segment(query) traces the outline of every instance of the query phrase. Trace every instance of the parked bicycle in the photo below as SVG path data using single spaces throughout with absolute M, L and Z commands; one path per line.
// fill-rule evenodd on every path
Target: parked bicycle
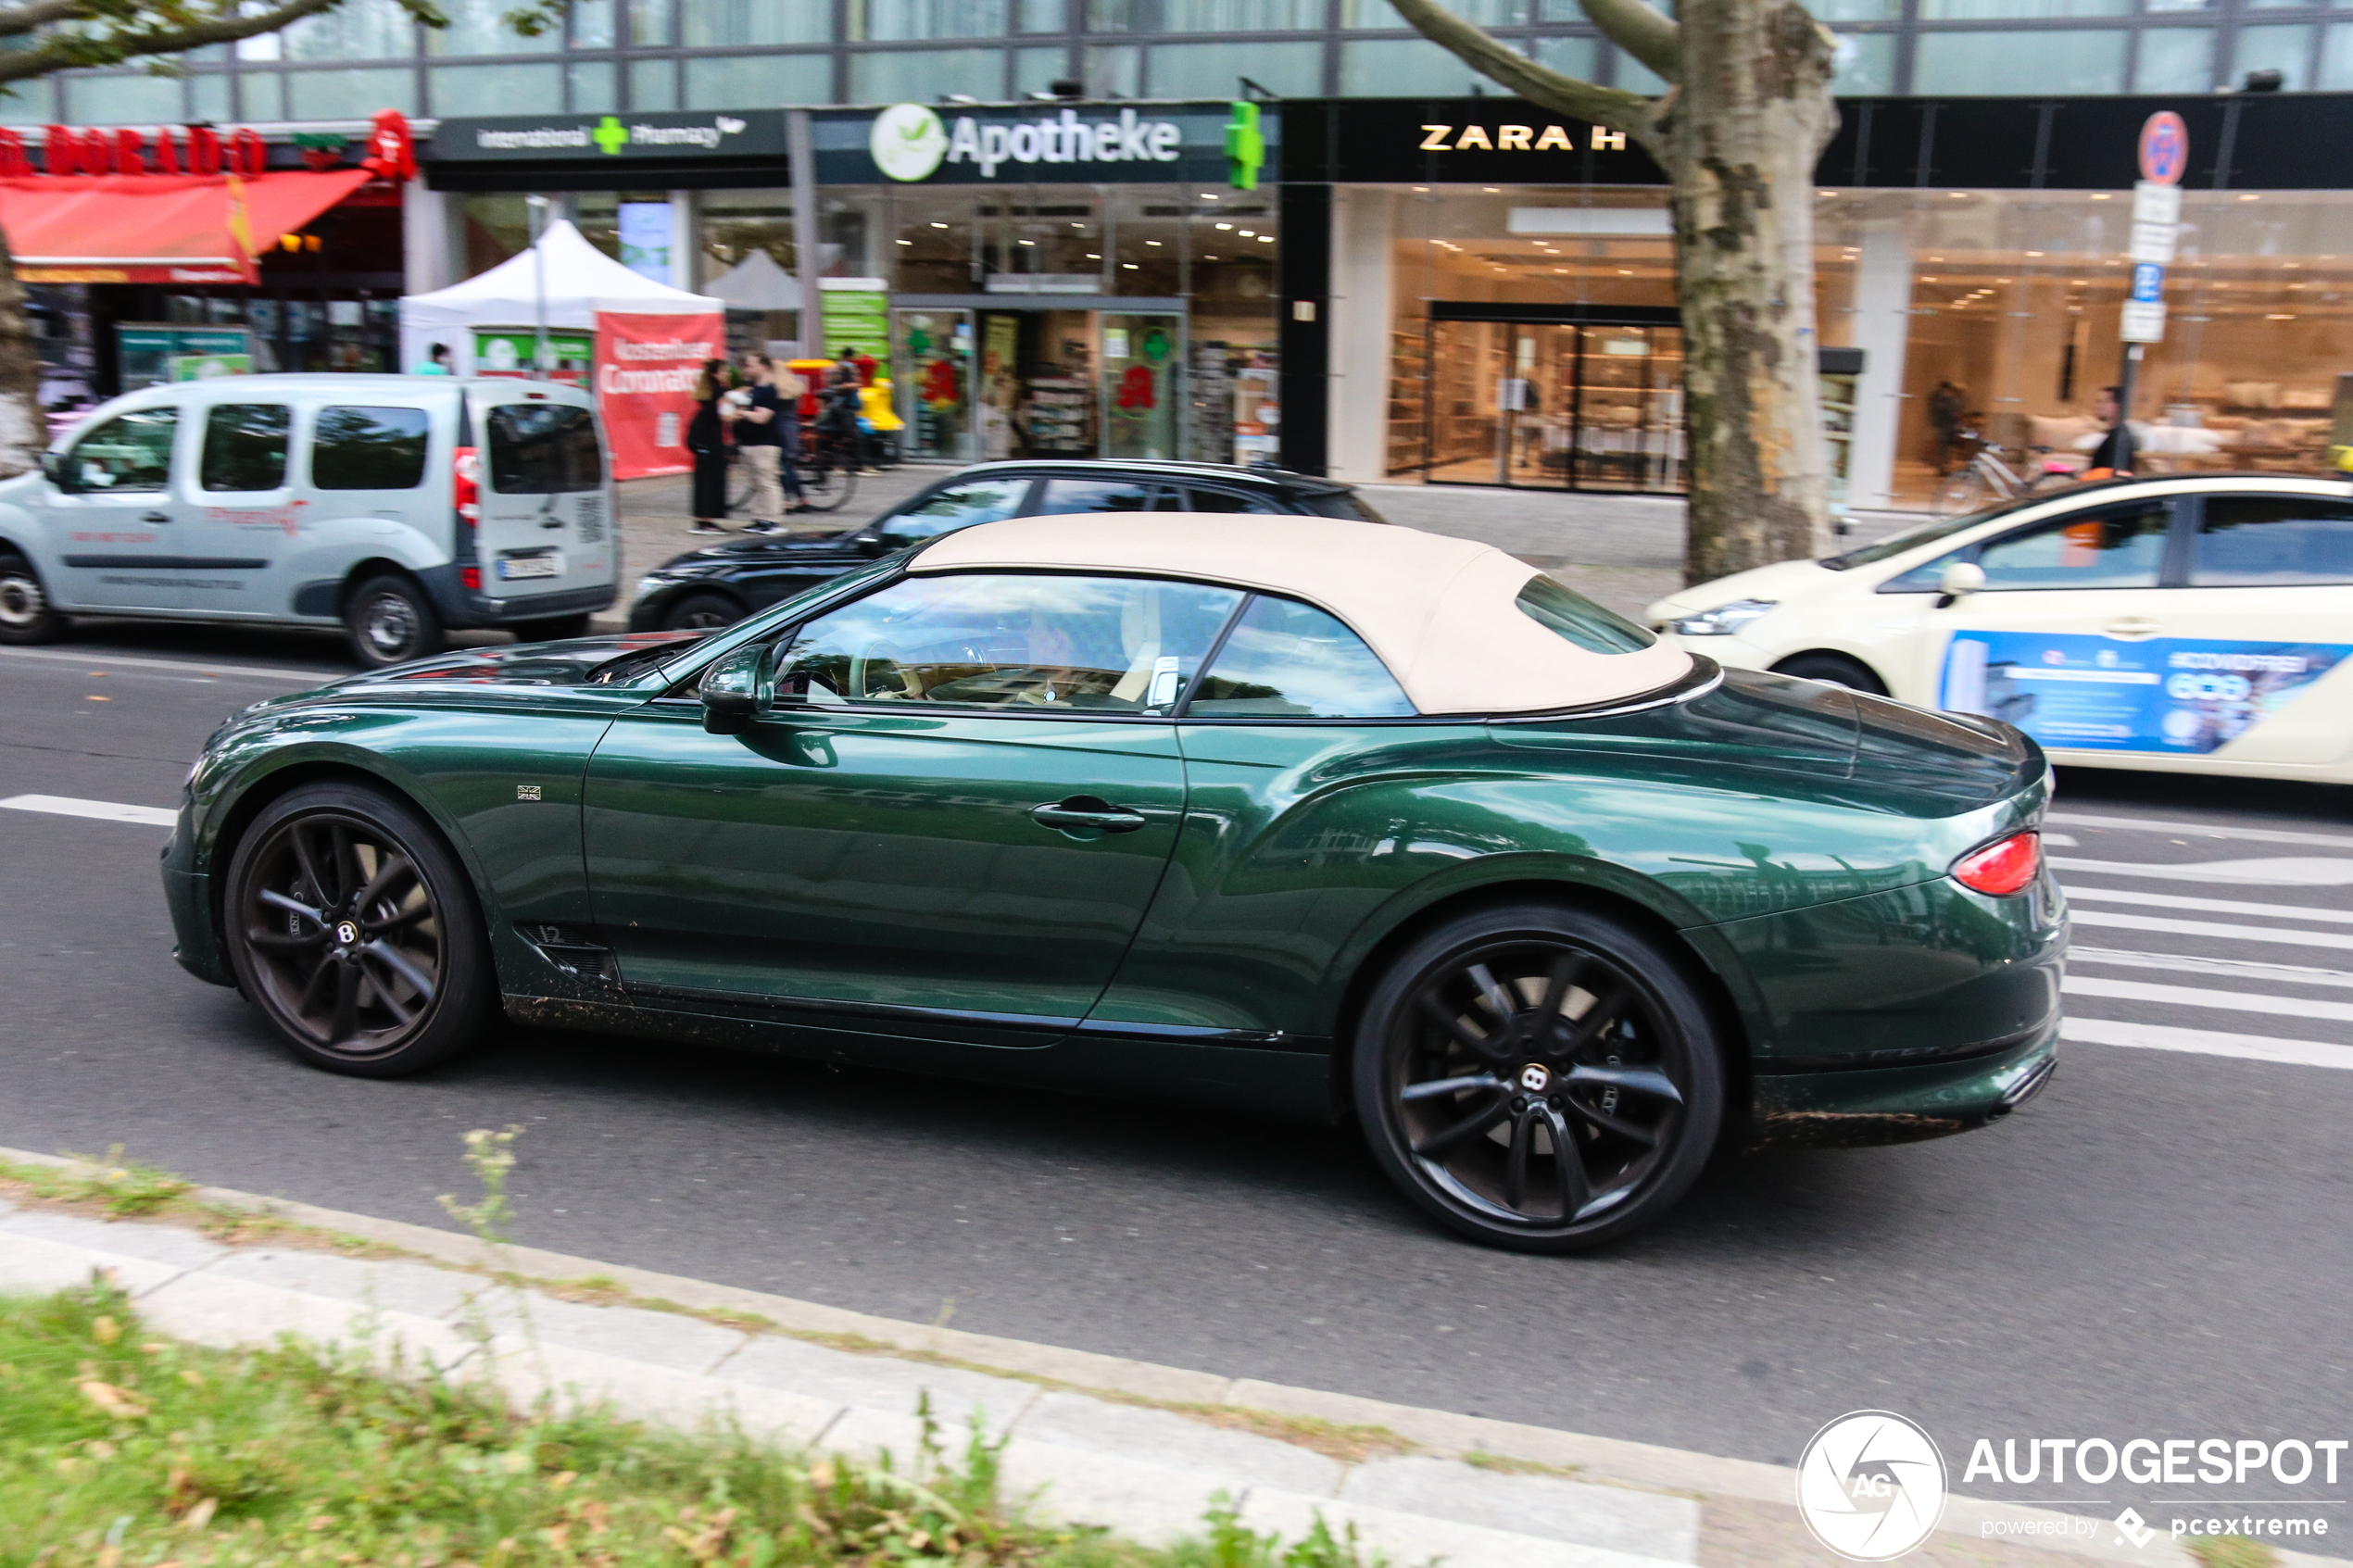
M 2016 470 L 2002 459 L 2002 448 L 1984 441 L 1974 429 L 1958 432 L 1958 438 L 1977 443 L 1977 450 L 1963 467 L 1940 481 L 1931 497 L 1931 508 L 1938 516 L 1957 516 L 2070 482 L 2075 468 L 2064 459 L 2052 458 L 2049 446 L 2032 446 L 2023 450 Z

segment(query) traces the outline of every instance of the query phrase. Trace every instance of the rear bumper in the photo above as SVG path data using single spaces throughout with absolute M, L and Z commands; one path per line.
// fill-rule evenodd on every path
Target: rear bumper
M 446 627 L 456 629 L 493 628 L 557 616 L 598 612 L 608 608 L 618 600 L 618 583 L 610 583 L 587 588 L 497 597 L 463 586 L 459 576 L 459 567 L 451 565 L 423 570 L 418 573 Z
M 1988 1057 L 1935 1065 L 1852 1069 L 1798 1073 L 1759 1073 L 1754 1080 L 1748 1145 L 1752 1149 L 1871 1146 L 1919 1141 L 1982 1128 L 2005 1118 L 2042 1092 L 2055 1073 L 2059 1019 L 2055 1016 L 2027 1042 Z

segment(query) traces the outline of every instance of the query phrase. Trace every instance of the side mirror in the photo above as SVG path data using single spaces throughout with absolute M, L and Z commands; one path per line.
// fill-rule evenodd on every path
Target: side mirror
M 44 450 L 40 456 L 40 465 L 41 470 L 49 483 L 60 490 L 69 489 L 67 480 L 66 454 L 54 450 Z
M 1949 608 L 1967 596 L 1983 589 L 1986 583 L 1985 573 L 1979 565 L 1967 561 L 1953 561 L 1944 568 L 1939 579 L 1940 600 L 1937 608 Z
M 774 649 L 763 645 L 738 648 L 711 665 L 700 679 L 697 691 L 703 709 L 702 722 L 706 731 L 719 735 L 747 732 L 769 705 L 772 692 L 769 676 L 769 660 Z

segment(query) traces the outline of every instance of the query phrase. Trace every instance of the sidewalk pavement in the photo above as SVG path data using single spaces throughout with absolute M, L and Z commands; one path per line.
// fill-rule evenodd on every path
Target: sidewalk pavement
M 259 1242 L 218 1241 L 182 1223 L 101 1220 L 68 1205 L 0 1202 L 0 1291 L 53 1292 L 107 1273 L 157 1331 L 218 1348 L 267 1344 L 289 1334 L 490 1378 L 516 1403 L 610 1404 L 625 1416 L 684 1426 L 730 1417 L 752 1436 L 829 1452 L 911 1457 L 922 1440 L 917 1401 L 926 1397 L 952 1450 L 973 1419 L 1004 1443 L 1001 1466 L 1009 1498 L 1032 1498 L 1040 1515 L 1153 1542 L 1196 1533 L 1220 1493 L 1251 1528 L 1295 1540 L 1320 1516 L 1402 1568 L 1442 1559 L 1449 1568 L 1770 1568 L 1833 1561 L 1805 1535 L 1793 1506 L 1794 1474 L 1784 1468 L 1134 1361 L 861 1314 L 829 1307 L 219 1189 L 192 1195 L 219 1214 L 264 1217 Z M 1957 1499 L 1916 1562 L 1936 1568 L 2080 1568 L 2084 1554 L 2156 1568 L 2196 1568 L 2188 1553 L 2162 1539 L 2139 1551 L 2106 1546 L 2106 1533 L 2062 1552 L 1984 1539 L 1983 1522 L 2053 1520 L 2059 1516 Z M 16 1164 L 64 1164 L 49 1157 L 0 1149 Z M 1573 1366 L 1529 1369 L 1574 1383 Z

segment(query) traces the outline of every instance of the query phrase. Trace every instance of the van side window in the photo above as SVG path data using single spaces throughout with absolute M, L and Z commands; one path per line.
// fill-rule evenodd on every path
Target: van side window
M 424 475 L 431 416 L 424 409 L 391 407 L 335 406 L 320 410 L 311 450 L 311 483 L 321 490 L 406 490 L 421 485 Z
M 286 406 L 271 404 L 225 404 L 213 407 L 208 414 L 200 464 L 200 485 L 203 490 L 223 492 L 258 492 L 278 489 L 285 481 L 291 409 Z
M 69 488 L 77 493 L 107 494 L 160 492 L 168 489 L 178 410 L 166 408 L 126 411 L 89 432 L 74 444 L 68 463 Z
M 489 468 L 492 490 L 504 495 L 538 495 L 598 490 L 604 478 L 595 418 L 589 409 L 573 405 L 533 403 L 492 407 L 487 417 Z

